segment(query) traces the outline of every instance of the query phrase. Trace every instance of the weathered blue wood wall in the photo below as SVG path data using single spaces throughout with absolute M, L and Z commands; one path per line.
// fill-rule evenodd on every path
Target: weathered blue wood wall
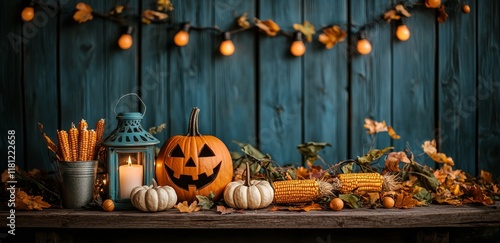
M 23 23 L 19 17 L 23 6 L 21 1 L 2 1 L 0 12 L 1 61 L 0 108 L 1 155 L 7 156 L 7 130 L 16 130 L 16 163 L 22 168 L 53 168 L 36 123 L 42 122 L 48 135 L 55 139 L 56 129 L 66 129 L 84 117 L 92 126 L 100 117 L 107 120 L 107 133 L 116 126 L 114 109 L 117 101 L 123 94 L 139 93 L 148 108 L 142 123 L 145 129 L 166 122 L 167 130 L 155 136 L 163 142 L 171 135 L 183 134 L 187 131 L 188 115 L 194 105 L 200 108 L 200 132 L 220 137 L 233 152 L 239 150 L 233 140 L 253 144 L 281 164 L 301 164 L 302 158 L 295 146 L 310 141 L 331 143 L 320 154 L 330 164 L 361 155 L 369 149 L 372 139 L 363 127 L 365 117 L 387 121 L 401 136 L 401 140 L 393 140 L 382 134 L 376 136 L 374 146 L 380 148 L 392 145 L 398 150 L 410 147 L 421 163 L 432 164 L 422 153 L 421 145 L 425 140 L 438 139 L 441 151 L 454 158 L 457 168 L 474 175 L 485 169 L 500 177 L 500 107 L 499 90 L 500 70 L 497 66 L 500 60 L 500 1 L 491 0 L 467 1 L 473 11 L 462 15 L 459 3 L 448 10 L 449 18 L 445 23 L 437 23 L 435 11 L 423 8 L 413 8 L 412 17 L 405 20 L 411 31 L 411 38 L 403 43 L 394 37 L 395 24 L 378 23 L 365 31 L 373 46 L 372 54 L 364 56 L 356 55 L 353 35 L 327 51 L 316 39 L 307 45 L 307 52 L 302 58 L 289 55 L 290 39 L 282 35 L 271 38 L 252 31 L 245 31 L 233 36 L 237 52 L 226 58 L 217 53 L 221 37 L 210 31 L 191 31 L 189 45 L 179 48 L 172 43 L 174 32 L 159 24 L 145 25 L 135 21 L 134 46 L 128 50 L 120 50 L 115 43 L 121 31 L 116 23 L 98 18 L 79 25 L 71 19 L 78 0 L 60 1 L 46 1 L 59 9 L 39 9 L 33 22 Z M 293 31 L 292 25 L 309 20 L 318 29 L 335 23 L 355 34 L 360 27 L 377 19 L 394 1 L 350 0 L 338 1 L 316 0 L 280 0 L 272 1 L 250 0 L 174 0 L 174 22 L 190 21 L 195 26 L 217 26 L 224 30 L 233 29 L 235 18 L 246 12 L 250 18 L 272 19 L 286 31 Z M 136 15 L 155 6 L 156 0 L 127 2 Z M 119 2 L 90 0 L 84 1 L 99 12 L 106 12 Z M 127 97 L 117 111 L 144 110 L 137 98 Z

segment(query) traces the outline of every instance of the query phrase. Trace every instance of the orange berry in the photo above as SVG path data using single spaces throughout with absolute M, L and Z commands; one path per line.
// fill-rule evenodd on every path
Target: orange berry
M 383 205 L 384 207 L 390 209 L 388 208 L 393 208 L 395 204 L 395 202 L 393 198 L 388 196 L 383 198 Z
M 344 205 L 343 199 L 342 201 L 340 198 L 335 198 L 330 201 L 330 208 L 335 211 L 339 211 L 343 209 Z
M 34 17 L 34 8 L 29 6 L 30 7 L 25 7 L 22 12 L 21 15 L 22 19 L 25 21 L 31 21 Z
M 103 201 L 102 206 L 103 210 L 109 212 L 113 211 L 115 206 L 113 201 L 110 199 L 105 199 L 107 200 Z

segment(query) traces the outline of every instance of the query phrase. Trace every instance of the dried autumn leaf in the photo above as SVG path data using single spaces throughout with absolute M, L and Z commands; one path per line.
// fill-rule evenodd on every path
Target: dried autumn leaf
M 313 204 L 305 205 L 291 206 L 287 208 L 286 209 L 286 210 L 291 211 L 303 211 L 308 212 L 312 210 L 323 210 L 320 205 L 316 203 L 311 203 Z
M 494 205 L 495 203 L 491 198 L 487 196 L 481 188 L 477 185 L 473 185 L 468 188 L 468 189 L 466 193 L 469 195 L 464 201 L 466 203 L 480 203 L 484 205 Z
M 173 5 L 170 0 L 158 0 L 157 3 L 157 10 L 162 11 L 173 11 L 174 8 Z
M 343 41 L 346 37 L 347 36 L 346 32 L 342 30 L 339 26 L 335 25 L 331 27 L 323 29 L 323 33 L 319 35 L 318 40 L 325 45 L 326 49 L 330 49 L 339 42 Z
M 213 199 L 215 195 L 212 191 L 208 196 L 198 195 L 196 195 L 196 197 L 199 203 L 198 204 L 199 208 L 203 210 L 207 210 L 211 209 L 214 204 Z
M 395 206 L 396 208 L 405 209 L 411 208 L 417 205 L 418 201 L 416 199 L 415 200 L 411 194 L 403 190 L 401 190 L 397 195 L 395 202 Z
M 381 122 L 376 121 L 369 118 L 365 118 L 364 121 L 365 121 L 364 128 L 367 129 L 367 133 L 369 134 L 373 134 L 381 132 L 385 132 L 389 130 L 388 129 L 385 120 Z
M 364 156 L 360 157 L 358 155 L 358 159 L 357 159 L 359 163 L 364 164 L 369 163 L 379 158 L 390 150 L 394 148 L 395 147 L 387 147 L 383 149 L 373 149 L 367 152 Z
M 239 18 L 238 16 L 237 22 L 238 26 L 242 27 L 243 28 L 250 28 L 251 26 L 247 19 L 248 14 L 246 13 L 242 14 Z
M 441 5 L 438 10 L 439 13 L 437 19 L 439 23 L 443 23 L 447 20 L 448 16 L 448 15 L 445 10 L 445 5 Z
M 383 14 L 383 19 L 389 22 L 392 20 L 397 20 L 401 19 L 401 15 L 405 16 L 406 17 L 410 17 L 411 15 L 402 4 L 397 4 L 394 8 L 389 10 Z
M 406 17 L 411 17 L 411 15 L 402 4 L 398 4 L 395 6 L 395 10 L 400 14 L 404 15 Z
M 301 166 L 297 168 L 296 171 L 297 178 L 302 179 L 309 179 L 309 173 L 308 169 L 302 166 Z
M 395 131 L 392 126 L 388 126 L 388 133 L 391 138 L 396 139 L 400 139 L 400 137 Z
M 488 183 L 493 183 L 492 174 L 489 172 L 482 170 L 481 171 L 481 176 L 480 174 L 481 179 Z
M 15 195 L 16 197 L 16 209 L 27 210 L 43 210 L 43 208 L 48 208 L 51 206 L 49 203 L 45 202 L 41 196 L 35 196 L 29 195 L 25 192 L 21 190 L 17 190 Z
M 216 209 L 217 209 L 217 212 L 219 212 L 223 215 L 228 214 L 230 214 L 236 211 L 235 210 L 234 208 L 227 208 L 221 205 L 218 205 Z
M 387 156 L 386 160 L 385 161 L 385 166 L 383 170 L 383 174 L 387 173 L 388 172 L 398 172 L 400 171 L 399 166 L 400 162 L 409 163 L 410 163 L 410 161 L 407 156 L 406 153 L 399 151 L 401 152 L 390 152 Z
M 194 201 L 190 204 L 189 205 L 187 201 L 183 201 L 182 204 L 180 201 L 177 205 L 173 206 L 178 209 L 181 213 L 187 213 L 196 212 L 200 210 L 201 209 L 198 205 L 197 207 L 197 201 Z
M 257 18 L 254 18 L 255 25 L 257 26 L 259 30 L 265 33 L 266 35 L 271 37 L 276 36 L 276 35 L 280 30 L 280 26 L 274 22 L 275 21 L 269 19 L 262 21 Z
M 305 36 L 306 36 L 307 43 L 312 41 L 312 35 L 314 35 L 316 33 L 314 27 L 310 22 L 306 20 L 302 25 L 300 24 L 293 24 L 293 28 L 297 31 L 303 32 L 301 33 Z
M 159 20 L 163 20 L 169 17 L 168 16 L 168 15 L 164 13 L 156 11 L 150 10 L 145 10 L 141 13 L 142 19 L 142 21 L 147 24 L 151 23 L 151 21 Z
M 437 152 L 436 143 L 435 139 L 434 139 L 430 141 L 425 141 L 422 145 L 422 147 L 424 151 L 430 158 L 436 162 L 440 163 L 444 163 L 449 165 L 452 166 L 454 165 L 454 161 L 451 157 L 447 157 L 444 153 L 439 153 Z
M 92 13 L 93 9 L 88 5 L 82 2 L 81 2 L 76 5 L 76 8 L 78 10 L 74 13 L 73 18 L 76 22 L 81 23 L 86 22 L 93 19 L 93 17 Z
M 125 8 L 125 6 L 123 5 L 115 5 L 115 7 L 111 10 L 109 14 L 111 15 L 120 14 L 122 13 Z

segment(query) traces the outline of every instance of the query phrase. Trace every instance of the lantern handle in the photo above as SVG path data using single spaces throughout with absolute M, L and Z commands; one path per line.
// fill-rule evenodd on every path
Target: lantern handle
M 140 101 L 144 107 L 144 113 L 143 111 L 142 116 L 143 118 L 146 112 L 147 108 L 145 104 L 141 98 L 135 93 L 129 93 L 127 94 L 126 94 L 120 97 L 117 102 L 114 108 L 114 112 L 117 117 L 119 115 L 116 113 L 116 109 L 121 99 L 127 96 L 131 95 L 135 95 Z

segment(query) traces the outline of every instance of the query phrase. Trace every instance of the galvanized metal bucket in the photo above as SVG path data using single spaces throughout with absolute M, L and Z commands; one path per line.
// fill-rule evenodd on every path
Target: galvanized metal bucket
M 58 161 L 58 165 L 59 177 L 61 182 L 62 202 L 63 207 L 69 209 L 75 209 L 83 207 L 92 201 L 98 165 L 98 160 L 92 161 Z

